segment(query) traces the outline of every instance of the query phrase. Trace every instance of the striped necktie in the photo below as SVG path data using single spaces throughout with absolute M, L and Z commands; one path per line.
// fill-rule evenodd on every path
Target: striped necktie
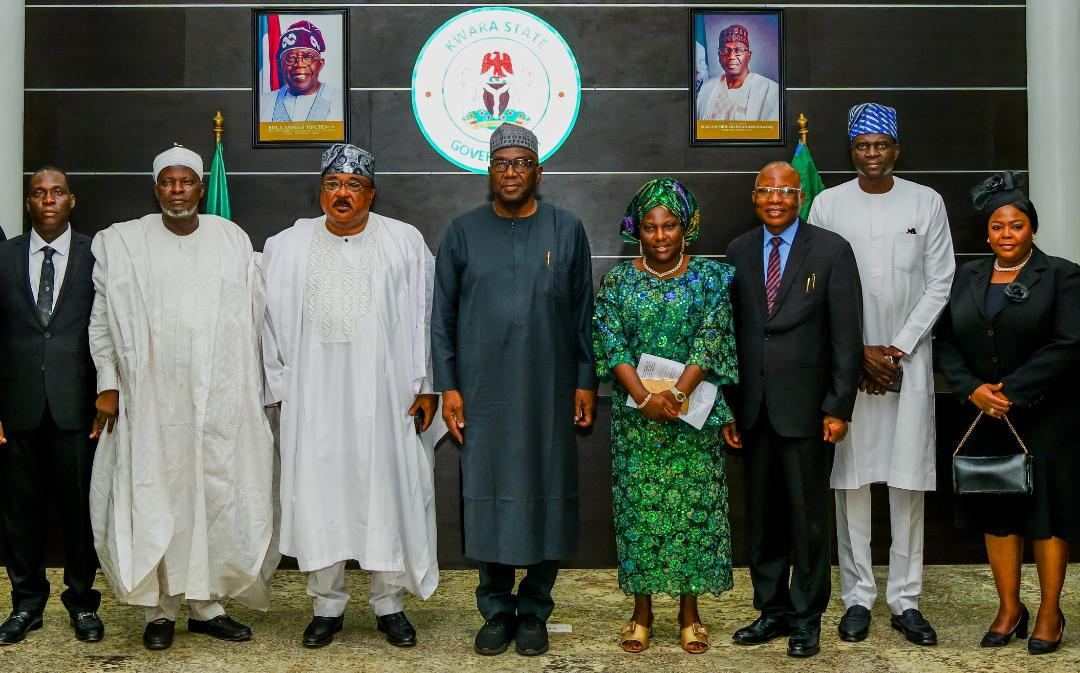
M 781 278 L 780 259 L 779 248 L 782 242 L 782 238 L 778 236 L 774 236 L 770 240 L 772 247 L 768 261 L 766 280 L 766 296 L 768 313 L 771 315 L 774 309 Z
M 42 264 L 37 295 L 37 309 L 43 324 L 47 326 L 51 319 L 53 306 L 55 270 L 52 258 L 56 251 L 47 245 L 42 250 L 44 257 Z

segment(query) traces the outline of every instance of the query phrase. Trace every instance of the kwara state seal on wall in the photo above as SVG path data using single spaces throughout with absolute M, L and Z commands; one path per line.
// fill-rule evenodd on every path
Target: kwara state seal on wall
M 507 7 L 475 8 L 452 18 L 435 31 L 422 48 L 414 66 L 412 86 L 413 111 L 418 124 L 427 141 L 450 162 L 469 171 L 485 174 L 489 161 L 488 150 L 490 133 L 505 121 L 531 129 L 538 137 L 541 161 L 552 155 L 571 133 L 580 107 L 580 76 L 574 55 L 560 34 L 542 19 L 526 11 Z

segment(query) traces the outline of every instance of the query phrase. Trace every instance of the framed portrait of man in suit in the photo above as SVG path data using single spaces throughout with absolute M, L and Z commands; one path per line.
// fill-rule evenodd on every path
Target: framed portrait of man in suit
M 690 79 L 689 84 L 690 146 L 751 145 L 783 145 L 785 141 L 784 124 L 785 91 L 784 84 L 783 10 L 699 10 L 690 10 Z
M 272 11 L 257 8 L 253 13 L 254 53 L 253 110 L 254 146 L 315 146 L 347 141 L 349 120 L 347 64 L 348 26 L 348 10 L 277 9 Z

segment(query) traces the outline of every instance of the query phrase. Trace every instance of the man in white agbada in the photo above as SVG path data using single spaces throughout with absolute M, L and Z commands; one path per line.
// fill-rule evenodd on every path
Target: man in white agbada
M 846 611 L 838 627 L 842 640 L 859 641 L 867 637 L 876 590 L 871 561 L 871 483 L 888 484 L 891 538 L 886 599 L 892 615 L 890 624 L 914 644 L 933 645 L 937 634 L 918 609 L 923 580 L 924 492 L 935 490 L 935 412 L 930 331 L 947 302 L 955 268 L 952 241 L 943 199 L 932 189 L 892 176 L 899 149 L 895 109 L 872 103 L 854 107 L 849 114 L 850 153 L 859 177 L 821 193 L 814 201 L 808 220 L 847 238 L 855 252 L 863 286 L 864 344 L 863 377 L 848 438 L 836 445 L 831 485 L 835 489 L 841 592 Z
M 744 26 L 734 24 L 721 31 L 719 38 L 719 62 L 725 72 L 704 82 L 697 96 L 696 111 L 698 120 L 779 120 L 779 85 L 774 81 L 757 73 L 751 72 L 749 68 L 752 53 L 750 49 L 749 32 Z
M 266 242 L 263 260 L 267 305 L 262 339 L 269 403 L 281 403 L 281 553 L 295 557 L 301 570 L 310 572 L 307 591 L 314 600 L 314 617 L 302 636 L 304 646 L 326 646 L 341 629 L 349 595 L 345 583 L 345 561 L 354 559 L 371 574 L 370 604 L 391 645 L 414 646 L 417 637 L 403 610 L 403 590 L 426 600 L 438 583 L 432 445 L 418 436 L 436 417 L 437 397 L 431 393 L 429 334 L 434 262 L 421 234 L 413 226 L 369 211 L 374 195 L 374 158 L 354 145 L 335 144 L 323 154 L 320 199 L 324 217 L 302 219 Z
M 186 597 L 190 612 L 187 630 L 233 641 L 251 639 L 251 629 L 227 617 L 219 601 L 228 596 L 253 609 L 266 610 L 269 604 L 268 576 L 280 558 L 271 546 L 273 441 L 263 410 L 257 335 L 262 313 L 252 244 L 238 225 L 217 216 L 196 214 L 203 193 L 201 157 L 189 150 L 175 146 L 154 158 L 154 190 L 162 212 L 115 224 L 98 234 L 93 241 L 95 298 L 89 331 L 91 351 L 97 370 L 99 393 L 99 421 L 106 422 L 93 467 L 90 502 L 95 544 L 103 569 L 119 601 L 144 607 L 147 624 L 143 639 L 149 650 L 170 647 L 181 599 Z

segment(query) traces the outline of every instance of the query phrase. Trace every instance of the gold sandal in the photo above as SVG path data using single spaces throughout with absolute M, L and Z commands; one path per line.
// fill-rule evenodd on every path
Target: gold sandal
M 621 637 L 620 644 L 623 650 L 632 653 L 639 653 L 648 648 L 652 622 L 651 618 L 648 626 L 640 624 L 633 620 L 621 629 L 620 633 Z M 634 644 L 639 643 L 640 647 Z
M 681 629 L 680 634 L 682 648 L 686 651 L 692 654 L 699 654 L 705 652 L 709 647 L 707 628 L 699 622 L 696 622 Z M 691 649 L 692 644 L 697 646 L 701 649 Z

